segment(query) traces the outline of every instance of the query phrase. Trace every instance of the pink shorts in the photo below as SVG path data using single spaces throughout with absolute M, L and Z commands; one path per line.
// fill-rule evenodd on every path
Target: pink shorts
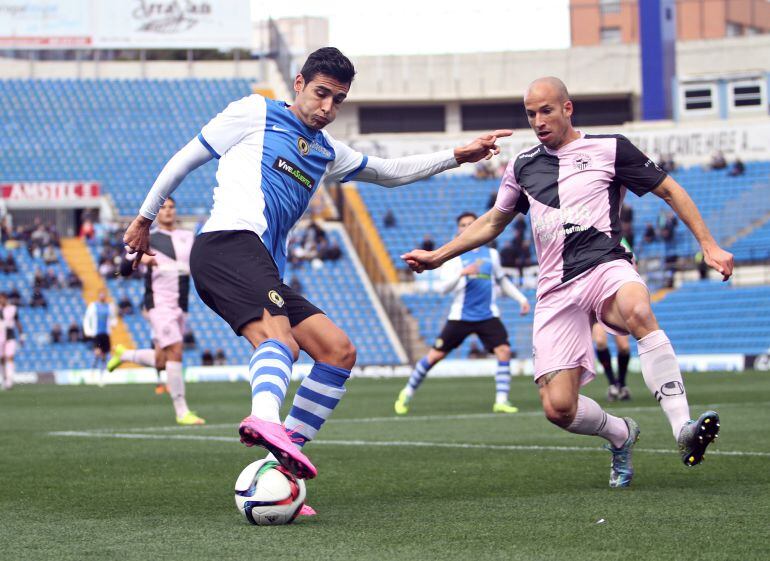
M 5 358 L 14 358 L 16 351 L 16 339 L 6 339 L 0 348 L 2 349 L 2 356 Z
M 581 386 L 589 382 L 595 377 L 595 358 L 591 333 L 591 315 L 595 314 L 598 322 L 610 333 L 618 335 L 627 335 L 617 327 L 609 326 L 602 321 L 601 310 L 605 301 L 616 293 L 621 286 L 632 281 L 647 286 L 633 266 L 625 260 L 615 260 L 598 266 L 564 286 L 547 293 L 537 302 L 534 314 L 533 337 L 534 381 L 545 374 L 559 370 L 583 367 Z
M 160 348 L 165 348 L 173 344 L 182 342 L 185 326 L 185 314 L 181 308 L 152 308 L 146 313 L 150 323 L 153 340 Z

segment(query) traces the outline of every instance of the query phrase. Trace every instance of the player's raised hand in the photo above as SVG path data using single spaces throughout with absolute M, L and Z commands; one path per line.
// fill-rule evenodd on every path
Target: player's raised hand
M 723 281 L 727 281 L 733 273 L 734 261 L 733 254 L 716 245 L 711 246 L 703 247 L 703 253 L 706 264 L 718 272 L 723 275 Z
M 524 316 L 528 314 L 530 312 L 531 308 L 531 307 L 528 301 L 525 301 L 520 304 L 520 315 Z
M 479 265 L 474 262 L 462 269 L 461 275 L 465 276 L 469 276 L 478 274 L 480 270 Z
M 150 234 L 150 226 L 152 221 L 140 215 L 135 218 L 126 230 L 123 239 L 127 253 L 132 254 L 136 254 L 133 264 L 133 268 L 136 269 L 141 261 L 143 254 L 156 255 L 151 251 L 149 242 Z
M 497 143 L 498 138 L 511 136 L 514 131 L 506 129 L 501 129 L 481 136 L 464 146 L 456 148 L 454 152 L 455 158 L 458 164 L 479 162 L 481 160 L 487 160 L 500 153 L 500 148 Z
M 417 273 L 421 273 L 426 270 L 430 270 L 435 269 L 442 264 L 435 259 L 435 252 L 416 249 L 400 256 L 412 270 Z

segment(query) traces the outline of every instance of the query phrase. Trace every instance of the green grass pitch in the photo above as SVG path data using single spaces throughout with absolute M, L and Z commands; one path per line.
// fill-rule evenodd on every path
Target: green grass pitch
M 237 443 L 236 425 L 250 408 L 247 384 L 196 384 L 188 386 L 189 402 L 210 424 L 205 427 L 182 428 L 174 426 L 168 396 L 155 397 L 150 386 L 62 387 L 21 387 L 0 394 L 0 559 L 5 560 L 187 560 L 469 560 L 478 559 L 580 561 L 621 560 L 770 560 L 770 373 L 687 374 L 686 383 L 693 414 L 714 406 L 722 417 L 722 435 L 701 466 L 689 470 L 682 465 L 665 418 L 637 375 L 632 378 L 633 401 L 608 407 L 612 412 L 637 418 L 643 431 L 634 456 L 636 476 L 631 489 L 608 489 L 609 457 L 599 438 L 570 435 L 549 424 L 541 414 L 536 389 L 530 378 L 514 378 L 511 395 L 523 412 L 508 416 L 492 416 L 493 379 L 428 379 L 414 401 L 409 417 L 396 419 L 391 406 L 404 380 L 353 380 L 335 415 L 307 451 L 321 474 L 308 484 L 308 501 L 320 514 L 283 527 L 248 526 L 234 507 L 233 486 L 240 469 L 263 454 Z M 603 380 L 588 385 L 586 393 L 605 404 Z

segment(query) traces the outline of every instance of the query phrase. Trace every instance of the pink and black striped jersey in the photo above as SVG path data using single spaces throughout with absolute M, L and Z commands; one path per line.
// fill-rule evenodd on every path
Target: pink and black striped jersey
M 540 144 L 520 153 L 509 164 L 502 179 L 495 207 L 503 213 L 529 212 L 540 269 L 537 294 L 538 298 L 557 287 L 570 281 L 600 264 L 618 259 L 631 260 L 631 256 L 620 243 L 622 238 L 619 213 L 627 187 L 639 197 L 656 188 L 666 178 L 666 173 L 622 135 L 588 135 L 581 132 L 580 137 L 557 150 L 552 150 Z

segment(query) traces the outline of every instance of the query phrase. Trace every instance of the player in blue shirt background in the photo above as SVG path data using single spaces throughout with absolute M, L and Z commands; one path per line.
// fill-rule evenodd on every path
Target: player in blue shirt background
M 409 410 L 411 400 L 430 370 L 453 350 L 460 346 L 467 337 L 475 333 L 480 339 L 486 350 L 495 354 L 498 362 L 495 378 L 496 394 L 492 412 L 499 413 L 514 413 L 519 410 L 509 402 L 511 350 L 507 330 L 499 318 L 500 312 L 496 302 L 496 294 L 498 290 L 519 303 L 522 316 L 530 312 L 530 306 L 526 298 L 506 276 L 501 266 L 497 250 L 483 246 L 448 261 L 440 270 L 441 279 L 439 291 L 445 293 L 454 292 L 454 299 L 444 328 L 427 355 L 417 363 L 406 385 L 400 393 L 394 407 L 397 414 L 404 416 Z M 457 217 L 457 235 L 459 235 L 478 218 L 473 212 L 465 212 Z

